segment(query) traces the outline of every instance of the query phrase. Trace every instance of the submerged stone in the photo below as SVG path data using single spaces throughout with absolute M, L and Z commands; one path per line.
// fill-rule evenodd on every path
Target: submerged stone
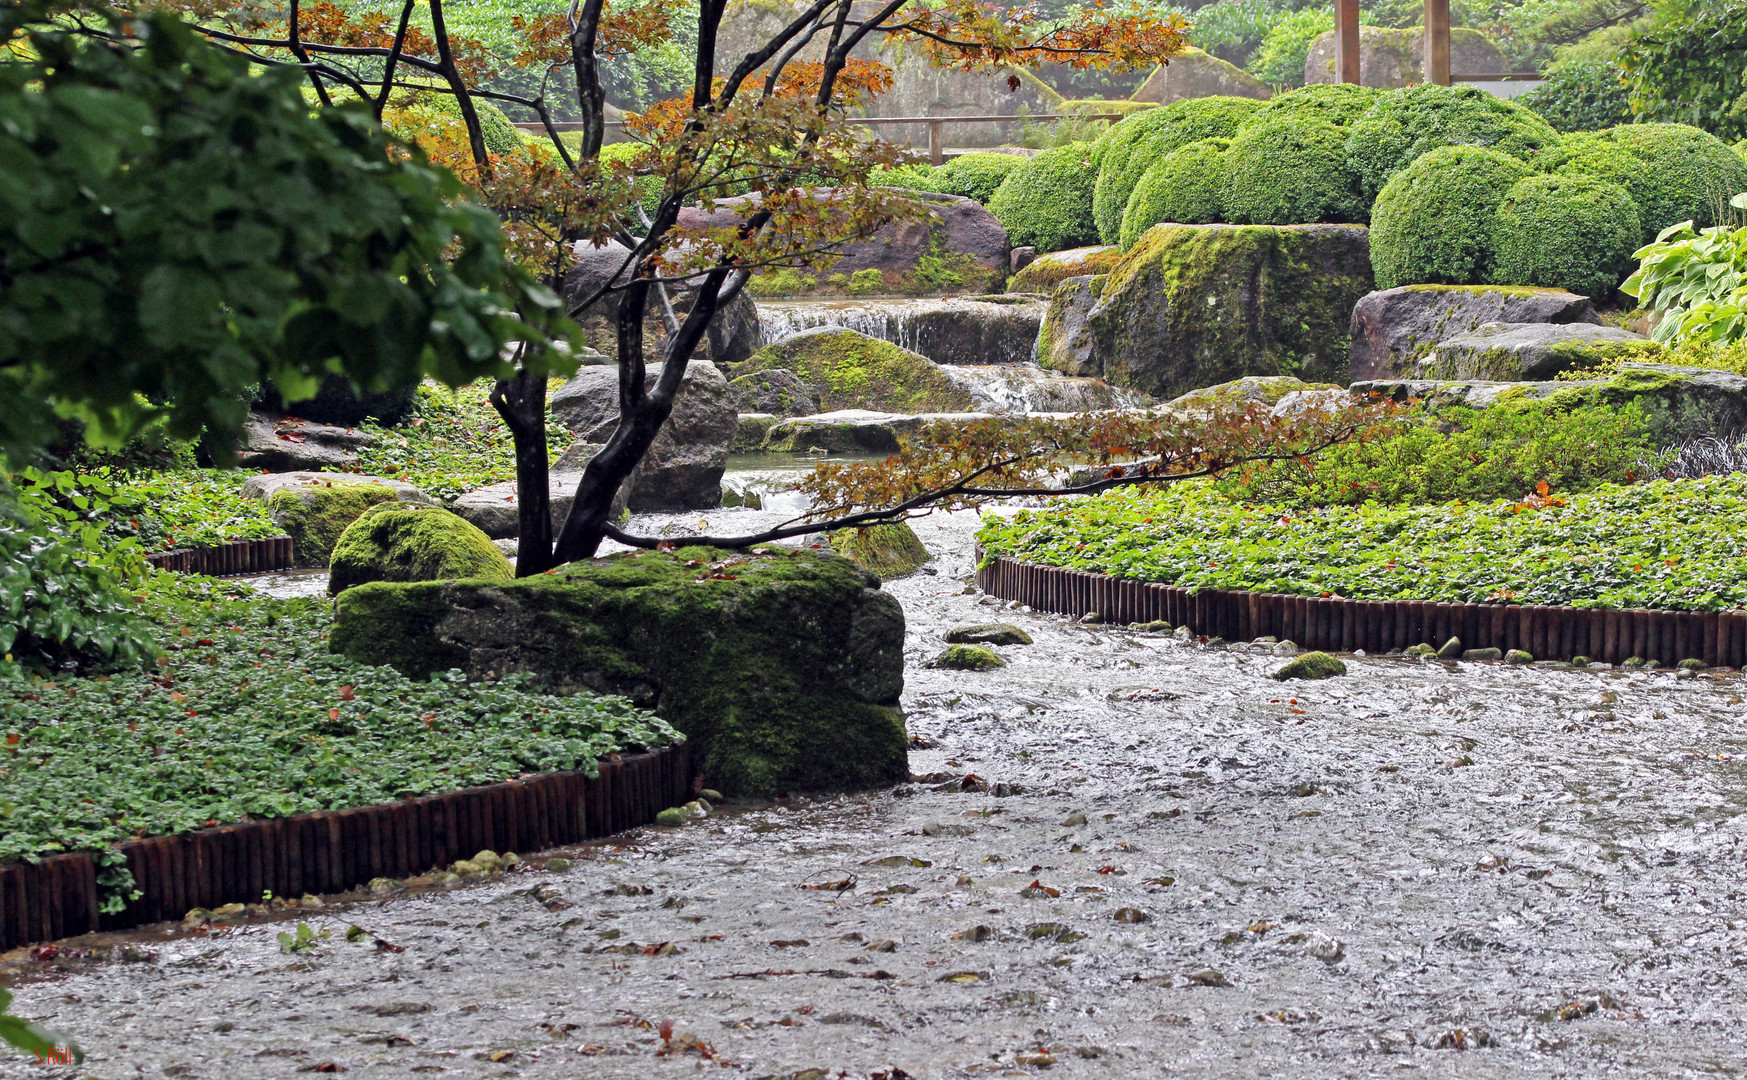
M 1003 622 L 955 627 L 947 631 L 943 638 L 950 644 L 980 644 L 1008 646 L 1034 643 L 1032 637 L 1019 627 Z
M 1273 674 L 1272 678 L 1281 681 L 1296 679 L 1321 679 L 1344 675 L 1348 672 L 1345 663 L 1337 657 L 1325 652 L 1316 651 L 1302 654 L 1289 661 Z
M 716 789 L 730 796 L 767 796 L 786 791 L 855 789 L 901 782 L 908 776 L 906 735 L 898 701 L 903 685 L 903 611 L 872 574 L 839 557 L 772 547 L 743 553 L 689 546 L 673 552 L 628 554 L 561 567 L 554 572 L 514 581 L 363 585 L 340 595 L 331 649 L 365 663 L 388 663 L 416 678 L 458 667 L 477 679 L 524 672 L 546 690 L 620 694 L 660 715 L 693 742 L 693 759 Z
M 931 665 L 936 668 L 972 671 L 986 671 L 1005 666 L 1005 661 L 992 649 L 985 645 L 975 644 L 953 644 L 935 658 Z

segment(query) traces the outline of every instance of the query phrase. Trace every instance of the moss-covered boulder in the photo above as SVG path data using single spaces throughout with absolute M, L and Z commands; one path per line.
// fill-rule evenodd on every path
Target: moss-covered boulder
M 1341 659 L 1325 652 L 1315 651 L 1301 654 L 1289 661 L 1270 676 L 1280 682 L 1295 679 L 1315 680 L 1347 675 L 1347 667 Z
M 891 343 L 850 330 L 836 327 L 822 327 L 800 333 L 768 346 L 735 370 L 736 377 L 783 369 L 797 376 L 810 390 L 819 407 L 826 410 L 863 409 L 911 414 L 957 411 L 971 408 L 972 397 L 927 357 Z
M 928 665 L 935 668 L 966 671 L 988 671 L 1005 666 L 1006 662 L 990 646 L 979 644 L 952 644 L 935 657 Z
M 1008 646 L 1033 644 L 1033 638 L 1021 628 L 1009 623 L 990 623 L 955 627 L 947 631 L 943 639 L 950 644 L 976 644 Z
M 327 566 L 334 547 L 346 529 L 370 508 L 380 504 L 399 502 L 395 489 L 379 484 L 341 481 L 283 487 L 271 493 L 267 500 L 268 514 L 292 540 L 295 559 L 298 565 L 312 567 Z
M 1270 410 L 1290 395 L 1308 391 L 1322 391 L 1342 388 L 1333 383 L 1308 383 L 1293 376 L 1248 376 L 1219 385 L 1193 390 L 1158 407 L 1160 411 L 1191 417 L 1206 416 L 1218 409 L 1255 404 Z
M 1131 96 L 1132 101 L 1165 104 L 1217 96 L 1265 100 L 1273 94 L 1270 87 L 1241 68 L 1198 48 L 1189 47 L 1155 70 Z
M 1011 293 L 1052 293 L 1059 284 L 1067 279 L 1108 273 L 1120 260 L 1122 251 L 1111 244 L 1044 253 L 1039 256 L 1010 279 L 1007 291 Z
M 1512 286 L 1418 284 L 1381 290 L 1368 294 L 1353 307 L 1349 373 L 1353 381 L 1411 374 L 1418 362 L 1442 341 L 1490 323 L 1602 324 L 1589 297 L 1554 289 Z
M 1148 231 L 1111 274 L 1089 318 L 1106 381 L 1165 398 L 1250 375 L 1290 375 L 1313 381 L 1333 381 L 1345 375 L 1350 349 L 1350 314 L 1357 301 L 1374 288 L 1366 228 L 1352 225 L 1243 226 L 1161 224 Z
M 1088 319 L 1100 296 L 1108 275 L 1101 275 L 1067 278 L 1056 287 L 1037 338 L 1034 359 L 1039 366 L 1071 376 L 1101 376 L 1102 369 Z
M 1622 329 L 1592 324 L 1502 323 L 1489 323 L 1442 341 L 1420 364 L 1416 377 L 1436 379 L 1511 381 L 1540 381 L 1553 379 L 1562 372 L 1592 368 L 1618 360 L 1657 361 L 1665 351 L 1661 345 Z
M 369 582 L 416 582 L 455 579 L 511 580 L 514 576 L 508 560 L 483 531 L 454 513 L 437 507 L 406 507 L 384 503 L 371 508 L 346 528 L 332 549 L 328 590 L 332 595 Z
M 907 522 L 890 523 L 840 530 L 831 535 L 830 542 L 834 551 L 885 580 L 893 580 L 913 573 L 930 559 L 931 555 Z
M 810 415 L 819 411 L 810 387 L 796 374 L 785 369 L 777 368 L 751 372 L 732 379 L 729 384 L 737 399 L 740 414 L 761 413 L 782 416 Z
M 906 735 L 898 702 L 903 684 L 904 612 L 873 575 L 838 557 L 771 547 L 751 553 L 684 547 L 676 551 L 615 556 L 512 582 L 444 582 L 364 585 L 340 594 L 331 642 L 334 651 L 367 663 L 387 663 L 415 677 L 458 667 L 476 678 L 523 672 L 546 688 L 622 694 L 656 712 L 688 736 L 710 786 L 730 796 L 767 796 L 786 791 L 862 788 L 899 782 L 907 776 Z

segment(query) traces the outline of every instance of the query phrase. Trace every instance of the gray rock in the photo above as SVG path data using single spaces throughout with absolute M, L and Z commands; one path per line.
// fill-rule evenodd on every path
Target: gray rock
M 275 472 L 334 470 L 342 471 L 356 463 L 356 451 L 375 442 L 373 436 L 351 428 L 321 424 L 289 416 L 252 412 L 245 422 L 237 450 L 239 466 L 250 469 L 264 469 Z
M 1292 375 L 1312 381 L 1331 381 L 1346 374 L 1351 346 L 1351 307 L 1374 287 L 1366 228 L 1347 225 L 1236 226 L 1159 224 L 1145 232 L 1107 284 L 1088 317 L 1107 381 L 1167 398 L 1250 375 Z
M 241 494 L 246 498 L 264 502 L 270 501 L 273 494 L 281 490 L 333 485 L 337 483 L 360 483 L 384 486 L 393 489 L 401 502 L 418 505 L 437 505 L 435 500 L 426 495 L 412 484 L 393 479 L 357 474 L 344 474 L 328 472 L 298 471 L 256 475 L 246 479 L 241 488 Z
M 1019 627 L 1004 622 L 954 627 L 946 632 L 943 640 L 953 644 L 983 644 L 1008 646 L 1033 644 L 1033 638 Z
M 970 423 L 990 419 L 990 414 L 968 413 L 907 415 L 856 410 L 841 410 L 813 416 L 779 420 L 767 429 L 762 449 L 773 452 L 803 453 L 815 450 L 842 452 L 891 453 L 898 451 L 898 437 L 914 432 L 926 422 L 941 421 Z
M 1569 324 L 1492 322 L 1442 340 L 1415 368 L 1417 377 L 1440 379 L 1479 379 L 1497 381 L 1546 381 L 1564 371 L 1586 368 L 1614 359 L 1656 360 L 1663 348 L 1641 336 L 1622 329 L 1586 323 Z
M 922 259 L 944 253 L 954 263 L 961 282 L 940 292 L 985 293 L 999 286 L 1009 273 L 1010 247 L 1005 228 L 983 205 L 962 196 L 906 191 L 907 196 L 926 206 L 929 213 L 917 219 L 893 222 L 881 226 L 867 239 L 841 245 L 842 256 L 833 261 L 827 273 L 849 275 L 866 270 L 879 270 L 888 290 L 904 292 Z M 690 206 L 679 213 L 681 227 L 723 228 L 737 224 L 759 204 L 758 194 L 716 200 L 712 211 Z M 815 195 L 822 203 L 834 198 L 835 188 L 815 189 Z
M 1464 650 L 1460 658 L 1465 661 L 1496 661 L 1501 659 L 1503 655 L 1501 650 L 1495 647 L 1490 647 L 1479 649 Z
M 629 250 L 613 241 L 600 248 L 581 241 L 573 247 L 577 262 L 565 275 L 562 290 L 565 301 L 572 308 L 584 332 L 584 338 L 591 350 L 616 363 L 618 351 L 615 321 L 622 293 L 610 292 L 591 303 L 583 304 L 608 284 L 622 286 L 626 279 L 625 263 Z M 755 353 L 764 343 L 756 302 L 743 289 L 712 319 L 705 341 L 701 342 L 697 355 L 723 363 L 740 362 Z M 659 298 L 652 296 L 646 309 L 644 327 L 646 360 L 657 360 L 668 333 Z M 668 290 L 677 315 L 682 316 L 689 311 L 696 291 L 694 283 L 669 283 Z
M 1096 341 L 1090 326 L 1089 317 L 1107 280 L 1107 274 L 1067 278 L 1057 286 L 1038 330 L 1034 345 L 1034 359 L 1039 366 L 1073 376 L 1102 376 L 1102 362 L 1096 350 Z
M 1017 274 L 1037 259 L 1038 255 L 1037 249 L 1033 246 L 1021 246 L 1012 249 L 1010 253 L 1009 269 L 1011 274 Z
M 812 415 L 819 411 L 808 386 L 790 370 L 775 369 L 740 376 L 731 380 L 730 385 L 735 392 L 737 409 L 742 414 L 768 414 L 782 416 Z
M 464 493 L 455 500 L 451 508 L 454 513 L 473 524 L 494 540 L 516 538 L 520 531 L 520 508 L 517 499 L 518 489 L 515 481 L 507 481 Z M 601 448 L 595 444 L 574 444 L 570 451 L 585 445 L 589 454 L 567 461 L 562 457 L 548 475 L 550 519 L 554 537 L 562 527 L 570 512 L 587 458 Z M 627 481 L 620 489 L 611 507 L 611 515 L 615 518 L 626 510 L 633 481 Z
M 767 300 L 758 304 L 765 342 L 776 345 L 800 334 L 825 328 L 848 330 L 900 346 L 941 365 L 976 364 L 1029 364 L 1048 305 L 1040 298 L 1002 294 L 989 297 L 953 297 L 890 299 Z
M 707 351 L 703 354 L 716 364 L 734 364 L 744 361 L 758 352 L 766 344 L 757 305 L 749 293 L 742 290 L 726 306 L 719 310 L 707 329 Z
M 1263 405 L 1270 412 L 1292 395 L 1302 395 L 1308 392 L 1323 393 L 1333 390 L 1344 405 L 1351 397 L 1334 384 L 1311 384 L 1292 376 L 1247 376 L 1227 383 L 1191 391 L 1159 406 L 1158 411 L 1188 417 L 1206 417 L 1221 408 L 1251 404 Z M 1295 407 L 1303 407 L 1310 399 L 1294 397 Z
M 1435 655 L 1441 659 L 1454 659 L 1460 657 L 1463 652 L 1462 643 L 1458 637 L 1452 636 L 1437 650 Z
M 1413 374 L 1414 364 L 1442 341 L 1492 322 L 1571 324 L 1601 324 L 1589 298 L 1559 290 L 1521 287 L 1411 285 L 1368 293 L 1353 308 L 1351 319 L 1350 379 L 1365 380 Z
M 1131 100 L 1164 104 L 1209 96 L 1231 96 L 1265 99 L 1273 94 L 1268 85 L 1233 64 L 1194 47 L 1189 47 L 1157 68 L 1132 96 Z
M 721 504 L 720 482 L 736 429 L 737 410 L 726 380 L 712 364 L 689 363 L 672 412 L 631 479 L 630 508 L 634 511 L 671 511 L 715 508 Z M 617 367 L 586 367 L 550 397 L 551 414 L 586 443 L 606 443 L 619 424 L 618 375 Z M 652 364 L 647 367 L 646 386 L 658 380 L 664 365 Z

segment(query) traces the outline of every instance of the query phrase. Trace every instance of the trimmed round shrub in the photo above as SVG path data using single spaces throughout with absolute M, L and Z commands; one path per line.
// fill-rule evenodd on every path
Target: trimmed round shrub
M 1559 135 L 1540 116 L 1524 106 L 1471 86 L 1445 86 L 1422 84 L 1382 93 L 1370 111 L 1352 125 L 1348 140 L 1349 159 L 1367 195 L 1373 197 L 1399 172 L 1432 150 L 1452 146 L 1488 147 L 1528 162 L 1559 143 Z
M 1519 159 L 1491 148 L 1459 146 L 1433 150 L 1394 175 L 1379 195 L 1372 209 L 1370 240 L 1371 259 L 1378 289 L 1418 283 L 1475 284 L 1489 280 L 1492 224 L 1497 207 L 1514 184 L 1530 174 L 1530 167 Z
M 599 157 L 603 164 L 618 162 L 635 164 L 648 148 L 644 143 L 633 141 L 601 145 Z M 657 209 L 663 189 L 662 178 L 654 176 L 639 176 L 634 179 L 634 191 L 645 212 L 652 213 Z
M 1094 211 L 1099 238 L 1106 244 L 1119 242 L 1123 212 L 1134 189 L 1143 175 L 1165 154 L 1202 139 L 1233 137 L 1241 123 L 1263 105 L 1255 99 L 1215 96 L 1180 101 L 1127 118 L 1112 127 L 1093 147 L 1098 173 L 1094 197 Z
M 1330 222 L 1366 222 L 1370 209 L 1347 159 L 1345 131 L 1326 120 L 1287 116 L 1240 132 L 1225 154 L 1228 184 L 1224 199 L 1226 220 L 1240 224 L 1289 224 Z
M 991 197 L 986 207 L 1001 221 L 1013 246 L 1035 246 L 1040 253 L 1096 244 L 1098 233 L 1092 214 L 1092 198 L 1098 170 L 1090 159 L 1091 144 L 1073 143 L 1041 152 L 1013 169 Z
M 1623 187 L 1589 177 L 1553 174 L 1529 176 L 1513 185 L 1498 206 L 1491 231 L 1492 263 L 1488 277 L 1492 283 L 1557 288 L 1601 300 L 1610 296 L 1630 266 L 1632 252 L 1639 246 L 1640 226 L 1636 204 Z
M 1573 61 L 1557 65 L 1549 71 L 1545 82 L 1518 99 L 1545 118 L 1554 129 L 1561 132 L 1596 131 L 1631 121 L 1629 95 L 1622 81 L 1623 71 L 1609 60 L 1592 59 Z
M 493 155 L 506 156 L 523 151 L 523 140 L 520 132 L 497 105 L 489 100 L 473 95 L 471 101 L 479 119 L 482 138 L 489 153 Z M 460 140 L 466 141 L 462 112 L 458 101 L 450 92 L 418 92 L 411 104 L 412 109 L 423 109 L 452 121 L 461 126 Z
M 1366 114 L 1376 103 L 1382 91 L 1356 84 L 1316 84 L 1279 95 L 1265 102 L 1239 125 L 1239 133 L 1282 119 L 1325 121 L 1344 128 L 1350 126 Z
M 1629 147 L 1613 140 L 1604 133 L 1577 132 L 1565 135 L 1559 147 L 1543 157 L 1541 171 L 1558 175 L 1588 177 L 1621 187 L 1632 197 L 1642 222 L 1644 217 L 1642 206 L 1656 196 L 1657 181 L 1646 162 Z M 1654 230 L 1639 238 L 1645 243 L 1654 238 Z
M 1231 142 L 1226 139 L 1207 139 L 1188 144 L 1167 154 L 1148 170 L 1136 186 L 1123 215 L 1119 241 L 1124 249 L 1131 248 L 1146 230 L 1158 223 L 1201 224 L 1215 223 L 1223 220 L 1222 198 L 1226 185 L 1224 152 Z
M 1681 124 L 1621 124 L 1604 134 L 1636 155 L 1645 165 L 1645 181 L 1634 190 L 1646 243 L 1668 226 L 1691 219 L 1698 230 L 1717 224 L 1719 215 L 1733 195 L 1747 190 L 1747 164 L 1719 139 L 1701 129 Z
M 927 189 L 966 197 L 986 205 L 994 193 L 1007 176 L 1028 159 L 1018 155 L 986 152 L 963 154 L 935 170 L 929 180 L 938 187 Z

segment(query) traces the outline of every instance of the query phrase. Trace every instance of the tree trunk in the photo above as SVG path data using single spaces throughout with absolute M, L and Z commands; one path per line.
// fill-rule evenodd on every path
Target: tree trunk
M 490 397 L 491 402 L 511 432 L 515 449 L 519 530 L 517 558 L 517 577 L 526 577 L 542 573 L 554 566 L 551 522 L 547 439 L 545 426 L 546 376 L 522 366 L 512 378 L 498 380 Z

